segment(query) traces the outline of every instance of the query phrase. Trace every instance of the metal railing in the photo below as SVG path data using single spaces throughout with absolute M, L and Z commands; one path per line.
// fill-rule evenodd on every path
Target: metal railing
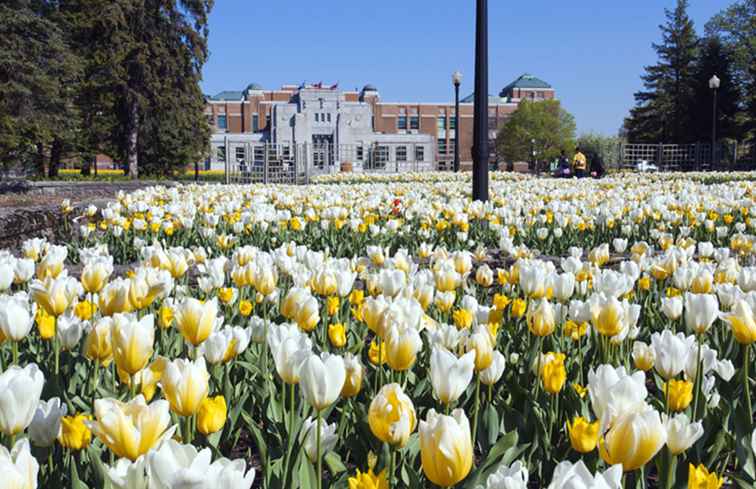
M 753 143 L 735 143 L 719 142 L 712 147 L 712 143 L 674 144 L 620 144 L 620 167 L 625 168 L 635 168 L 641 165 L 655 165 L 659 170 L 668 171 L 703 171 L 710 170 L 717 171 L 740 170 L 747 170 L 756 168 L 756 155 Z
M 369 145 L 303 144 L 278 144 L 262 142 L 241 142 L 227 141 L 224 153 L 225 159 L 224 165 L 227 183 L 264 183 L 299 184 L 308 183 L 312 177 L 342 171 L 349 172 L 392 173 L 430 171 L 438 169 L 432 144 L 377 143 Z

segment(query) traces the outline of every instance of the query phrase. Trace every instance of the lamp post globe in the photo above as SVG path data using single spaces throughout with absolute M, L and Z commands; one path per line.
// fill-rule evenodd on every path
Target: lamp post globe
M 711 153 L 711 164 L 713 167 L 716 163 L 716 136 L 717 114 L 717 92 L 720 86 L 721 80 L 714 74 L 709 81 L 709 87 L 713 90 L 712 105 L 713 103 L 712 116 L 712 130 Z
M 453 168 L 455 172 L 459 172 L 460 168 L 459 149 L 459 139 L 458 135 L 459 131 L 459 90 L 462 79 L 462 74 L 457 70 L 452 75 L 452 80 L 455 91 L 455 108 L 454 131 L 454 157 Z

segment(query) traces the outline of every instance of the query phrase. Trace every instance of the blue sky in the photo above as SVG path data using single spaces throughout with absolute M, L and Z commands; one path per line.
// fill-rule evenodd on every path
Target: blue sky
M 204 69 L 203 91 L 210 94 L 225 90 L 240 90 L 253 81 L 274 89 L 285 83 L 317 82 L 336 83 L 350 89 L 372 83 L 377 86 L 384 101 L 447 102 L 453 98 L 450 75 L 457 68 L 465 75 L 462 87 L 463 96 L 472 91 L 474 63 L 474 0 L 216 0 L 210 19 L 210 58 Z M 593 131 L 615 135 L 633 102 L 633 93 L 641 87 L 640 75 L 644 66 L 657 61 L 650 43 L 659 41 L 664 7 L 674 7 L 675 0 L 579 0 L 568 2 L 553 0 L 529 0 L 517 2 L 494 0 L 489 1 L 490 93 L 497 93 L 503 86 L 526 71 L 552 83 L 565 107 L 576 116 L 579 133 Z M 710 17 L 730 4 L 732 0 L 690 0 L 689 12 L 699 32 Z

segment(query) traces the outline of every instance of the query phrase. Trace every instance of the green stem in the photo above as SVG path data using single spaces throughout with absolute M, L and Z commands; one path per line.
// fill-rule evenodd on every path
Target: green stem
M 394 450 L 392 450 L 390 446 L 389 449 L 389 455 L 388 478 L 388 488 L 391 489 L 393 486 L 394 464 Z
M 322 489 L 322 459 L 320 451 L 321 451 L 321 414 L 320 410 L 317 411 L 316 438 L 316 445 L 317 467 L 317 489 Z
M 55 355 L 55 368 L 54 372 L 57 377 L 59 375 L 60 359 L 60 346 L 58 341 L 57 338 L 53 338 L 53 343 Z
M 476 377 L 475 404 L 474 407 L 474 418 L 473 423 L 472 442 L 473 450 L 475 449 L 477 434 L 477 430 L 479 414 L 480 394 L 480 377 L 478 374 Z
M 697 357 L 696 364 L 697 368 L 694 385 L 695 395 L 694 399 L 693 416 L 693 421 L 696 421 L 698 418 L 698 411 L 699 399 L 701 394 L 702 386 L 702 366 L 701 362 L 702 340 L 701 335 L 697 335 L 698 342 Z M 669 391 L 669 383 L 668 385 L 667 391 Z
M 753 412 L 750 394 L 750 377 L 749 373 L 750 355 L 750 345 L 748 344 L 743 345 L 744 355 L 743 377 L 744 383 L 744 392 L 748 417 L 748 426 L 752 427 Z
M 12 364 L 14 365 L 18 365 L 18 359 L 19 355 L 18 344 L 16 341 L 11 341 L 12 351 Z

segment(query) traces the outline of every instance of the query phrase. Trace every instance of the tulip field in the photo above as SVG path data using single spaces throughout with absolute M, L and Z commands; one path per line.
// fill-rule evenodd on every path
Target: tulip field
M 756 375 L 756 173 L 615 174 L 603 179 L 551 179 L 491 173 L 489 202 L 472 202 L 470 174 L 427 173 L 385 176 L 339 174 L 306 186 L 248 185 L 192 185 L 148 188 L 124 194 L 102 207 L 77 208 L 61 203 L 72 237 L 64 243 L 34 237 L 0 255 L 0 488 L 227 489 L 340 489 L 437 488 L 493 489 L 754 488 L 756 483 L 756 438 L 753 403 Z

